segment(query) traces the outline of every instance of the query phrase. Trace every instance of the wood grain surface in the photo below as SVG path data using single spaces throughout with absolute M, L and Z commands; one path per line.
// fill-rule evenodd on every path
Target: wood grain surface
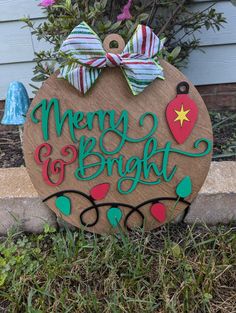
M 81 96 L 76 89 L 63 79 L 58 79 L 56 74 L 50 77 L 44 84 L 37 94 L 31 105 L 24 131 L 24 152 L 27 168 L 31 179 L 40 196 L 44 198 L 58 191 L 69 189 L 77 189 L 89 195 L 90 189 L 98 184 L 106 182 L 111 184 L 111 189 L 106 198 L 106 202 L 121 202 L 136 205 L 150 199 L 158 197 L 176 197 L 175 190 L 177 184 L 187 175 L 191 176 L 193 191 L 190 197 L 185 200 L 192 202 L 202 186 L 208 172 L 211 160 L 211 155 L 199 158 L 193 158 L 172 154 L 169 160 L 169 170 L 176 164 L 178 168 L 176 174 L 170 183 L 164 182 L 159 185 L 150 186 L 138 184 L 137 188 L 131 194 L 121 195 L 116 188 L 119 177 L 115 171 L 113 177 L 108 177 L 105 170 L 97 179 L 90 181 L 79 181 L 75 178 L 74 173 L 78 166 L 77 162 L 68 166 L 64 182 L 58 187 L 47 186 L 42 179 L 41 167 L 34 162 L 34 152 L 37 146 L 44 142 L 40 124 L 33 124 L 29 115 L 33 107 L 43 99 L 57 98 L 60 102 L 62 112 L 69 109 L 86 112 L 96 111 L 100 109 L 107 110 L 115 110 L 119 113 L 123 110 L 128 110 L 130 119 L 129 130 L 129 136 L 136 138 L 146 135 L 151 126 L 146 123 L 144 128 L 138 127 L 138 122 L 141 115 L 146 112 L 153 112 L 157 114 L 159 121 L 158 130 L 154 135 L 158 140 L 159 147 L 163 147 L 167 141 L 172 141 L 173 147 L 190 152 L 198 152 L 192 147 L 196 140 L 203 137 L 212 140 L 212 130 L 209 115 L 204 102 L 195 88 L 179 70 L 162 60 L 165 76 L 165 80 L 156 80 L 142 93 L 138 96 L 133 96 L 121 71 L 117 68 L 104 70 L 96 83 L 85 96 Z M 165 112 L 167 104 L 176 97 L 176 87 L 180 81 L 187 81 L 190 86 L 190 96 L 197 104 L 199 111 L 199 117 L 191 135 L 183 145 L 178 145 L 171 134 L 166 121 Z M 65 124 L 62 137 L 57 137 L 52 113 L 50 119 L 50 137 L 48 142 L 53 146 L 53 160 L 61 157 L 60 152 L 61 148 L 67 144 L 72 144 L 67 123 Z M 64 219 L 75 226 L 80 227 L 80 213 L 91 204 L 80 195 L 70 194 L 72 201 L 72 214 Z M 93 227 L 87 230 L 99 233 L 114 232 L 107 220 L 106 213 L 108 207 L 101 207 L 99 211 L 99 222 Z M 132 155 L 142 157 L 144 142 L 136 144 L 132 143 L 126 144 L 121 152 L 128 160 Z M 145 229 L 150 230 L 161 225 L 150 215 L 150 204 L 144 206 L 140 209 L 145 216 Z M 173 201 L 166 201 L 165 204 L 168 208 L 168 220 L 176 216 L 187 207 L 184 203 L 179 203 L 173 212 Z M 77 136 L 92 136 L 99 138 L 100 132 L 95 124 L 93 131 L 82 130 L 76 131 Z M 132 227 L 140 225 L 140 218 L 138 214 L 134 214 L 128 223 Z M 57 215 L 61 216 L 55 206 L 55 199 L 49 199 L 47 204 Z M 113 135 L 107 142 L 110 148 L 115 147 L 118 139 Z M 86 215 L 88 222 L 95 216 L 91 212 Z M 123 212 L 123 217 L 128 213 L 129 209 L 121 208 Z M 155 162 L 160 165 L 162 160 L 157 158 Z M 156 180 L 151 175 L 150 181 Z M 201 151 L 205 149 L 203 144 Z

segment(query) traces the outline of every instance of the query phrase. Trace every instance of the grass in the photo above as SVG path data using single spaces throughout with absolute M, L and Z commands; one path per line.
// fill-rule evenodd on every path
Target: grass
M 123 234 L 107 236 L 98 236 L 85 233 L 81 231 L 56 231 L 47 225 L 43 235 L 9 234 L 7 238 L 3 239 L 0 246 L 0 286 L 0 312 L 29 312 L 33 313 L 46 312 L 92 312 L 101 313 L 112 312 L 116 313 L 125 312 L 151 312 L 155 313 L 174 312 L 188 313 L 195 312 L 236 312 L 236 235 L 235 228 L 223 227 L 211 228 L 195 226 L 191 227 L 184 224 L 178 225 L 168 225 L 148 234 L 140 232 L 127 235 Z

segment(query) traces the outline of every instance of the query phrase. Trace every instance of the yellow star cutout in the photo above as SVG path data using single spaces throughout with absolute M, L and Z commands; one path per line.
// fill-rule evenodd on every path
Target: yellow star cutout
M 179 111 L 175 110 L 175 112 L 177 115 L 176 120 L 175 118 L 174 122 L 179 121 L 180 121 L 181 127 L 183 126 L 184 121 L 190 121 L 187 116 L 187 114 L 191 111 L 189 110 L 184 111 L 184 107 L 182 103 L 181 110 Z

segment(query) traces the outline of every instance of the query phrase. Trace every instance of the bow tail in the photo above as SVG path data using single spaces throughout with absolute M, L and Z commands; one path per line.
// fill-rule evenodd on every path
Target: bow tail
M 90 89 L 97 79 L 101 72 L 101 69 L 83 66 L 83 65 L 74 64 L 72 65 L 67 65 L 60 69 L 60 77 L 62 77 L 65 79 L 84 95 L 89 89 Z
M 128 83 L 133 94 L 133 95 L 137 95 L 139 94 L 157 78 L 164 79 L 163 70 L 159 63 L 156 61 L 152 59 L 146 60 L 139 60 L 135 59 L 137 60 L 128 60 L 124 62 L 122 70 L 123 70 L 125 76 Z

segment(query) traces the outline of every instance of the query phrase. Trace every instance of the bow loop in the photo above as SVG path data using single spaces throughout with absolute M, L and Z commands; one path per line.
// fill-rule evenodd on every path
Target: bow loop
M 136 95 L 143 91 L 149 84 L 157 78 L 163 79 L 163 71 L 156 58 L 162 48 L 162 44 L 159 39 L 148 26 L 140 25 L 139 26 L 121 54 L 106 52 L 100 39 L 94 31 L 83 21 L 81 24 L 74 28 L 72 32 L 63 43 L 60 50 L 75 63 L 68 65 L 63 65 L 60 69 L 60 76 L 64 78 L 77 89 L 84 94 L 91 88 L 100 74 L 102 69 L 106 67 L 122 67 L 123 72 L 134 95 Z
M 138 26 L 135 32 L 128 43 L 127 44 L 124 50 L 124 53 L 134 54 L 138 55 L 142 58 L 152 58 L 156 57 L 163 47 L 163 44 L 156 34 L 148 27 L 144 25 L 138 25 Z

